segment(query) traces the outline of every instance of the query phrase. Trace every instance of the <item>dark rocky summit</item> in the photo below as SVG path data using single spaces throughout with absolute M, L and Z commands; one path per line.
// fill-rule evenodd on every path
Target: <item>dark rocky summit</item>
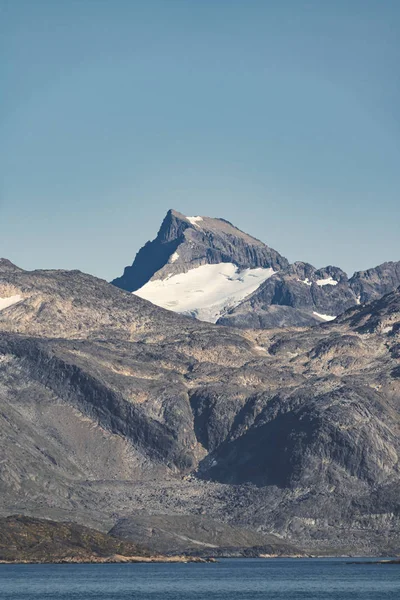
M 112 284 L 131 292 L 137 291 L 151 281 L 160 280 L 164 281 L 174 275 L 185 273 L 202 265 L 211 264 L 231 263 L 239 269 L 271 268 L 275 273 L 265 280 L 261 279 L 258 289 L 235 301 L 222 305 L 218 324 L 242 328 L 264 329 L 292 326 L 309 326 L 333 319 L 350 307 L 370 302 L 396 289 L 400 284 L 400 262 L 388 262 L 370 270 L 357 272 L 350 278 L 340 268 L 332 266 L 318 269 L 307 263 L 299 262 L 291 264 L 277 252 L 258 240 L 244 233 L 225 220 L 206 217 L 187 217 L 171 209 L 167 214 L 155 239 L 144 246 L 138 253 L 131 267 L 126 267 L 123 276 L 114 280 Z M 158 295 L 149 297 L 155 304 L 179 311 L 179 306 L 165 303 L 162 291 Z M 202 318 L 201 311 L 192 310 L 189 314 Z M 192 292 L 202 297 L 203 288 Z M 227 288 L 227 301 L 231 291 Z
M 204 323 L 169 312 L 93 277 L 74 271 L 24 271 L 0 260 L 0 298 L 13 298 L 13 304 L 0 310 L 0 511 L 3 516 L 20 513 L 62 521 L 70 520 L 105 531 L 140 514 L 148 519 L 146 527 L 171 531 L 171 517 L 205 516 L 264 537 L 270 546 L 272 534 L 311 553 L 395 554 L 400 552 L 400 288 L 368 304 L 351 307 L 336 320 L 316 327 L 241 331 Z M 199 534 L 199 521 L 190 518 L 181 529 L 190 549 Z M 160 526 L 160 515 L 167 515 L 165 528 Z M 227 545 L 221 536 L 217 544 Z

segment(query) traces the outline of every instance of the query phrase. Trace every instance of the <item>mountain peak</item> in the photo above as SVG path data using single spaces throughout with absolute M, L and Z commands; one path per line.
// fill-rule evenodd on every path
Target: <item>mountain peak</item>
M 219 217 L 199 216 L 201 215 L 187 216 L 171 208 L 167 213 L 162 225 L 177 221 L 184 223 L 187 227 L 204 232 L 212 232 L 240 238 L 252 245 L 263 247 L 267 247 L 266 244 L 254 237 L 244 232 L 226 219 Z
M 115 285 L 149 300 L 166 308 L 199 317 L 196 304 L 199 299 L 204 320 L 216 320 L 229 307 L 256 289 L 260 283 L 280 269 L 288 266 L 288 260 L 259 240 L 242 231 L 225 219 L 197 215 L 187 216 L 171 208 L 166 214 L 156 238 L 148 243 L 138 252 L 132 265 L 125 268 L 123 276 L 111 282 Z M 214 308 L 209 311 L 211 304 Z
M 265 328 L 289 326 L 309 326 L 332 320 L 349 308 L 380 298 L 395 289 L 400 284 L 400 262 L 388 262 L 369 270 L 356 273 L 350 278 L 340 268 L 331 265 L 317 269 L 313 265 L 299 261 L 291 264 L 282 256 L 261 241 L 244 232 L 225 219 L 201 215 L 189 216 L 171 208 L 164 218 L 156 238 L 139 250 L 132 265 L 125 268 L 123 275 L 111 283 L 170 310 L 220 324 L 244 328 Z
M 17 266 L 8 259 L 0 257 L 0 272 L 22 271 L 22 269 Z
M 232 263 L 239 269 L 271 268 L 275 271 L 289 265 L 288 261 L 278 253 L 259 240 L 240 230 L 225 219 L 202 216 L 187 216 L 171 208 L 164 218 L 156 238 L 139 250 L 132 265 L 126 268 L 123 275 L 112 282 L 116 286 L 131 292 L 138 290 L 150 280 L 166 278 L 208 264 Z

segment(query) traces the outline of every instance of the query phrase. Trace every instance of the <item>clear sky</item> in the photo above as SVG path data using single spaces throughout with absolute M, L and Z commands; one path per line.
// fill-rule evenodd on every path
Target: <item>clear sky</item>
M 221 216 L 275 248 L 291 260 L 306 260 L 318 267 L 333 263 L 351 272 L 389 260 L 400 260 L 400 0 L 0 0 L 1 55 L 0 150 L 0 254 L 24 268 L 76 268 L 110 279 L 120 274 L 146 240 L 154 237 L 167 210 L 172 207 L 188 215 Z

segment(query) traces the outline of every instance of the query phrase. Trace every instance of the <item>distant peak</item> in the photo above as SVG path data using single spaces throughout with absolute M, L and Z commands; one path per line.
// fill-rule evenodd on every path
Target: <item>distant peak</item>
M 0 258 L 0 271 L 20 271 L 24 270 L 20 268 L 13 263 L 9 260 L 5 258 Z
M 152 280 L 162 280 L 174 274 L 187 272 L 200 266 L 230 263 L 241 269 L 271 268 L 275 271 L 288 266 L 288 261 L 262 242 L 240 230 L 225 219 L 199 215 L 187 216 L 174 209 L 169 209 L 165 216 L 155 239 L 146 243 L 138 252 L 132 265 L 125 268 L 123 275 L 111 282 L 133 293 Z
M 185 215 L 174 209 L 169 209 L 166 216 L 170 216 L 174 217 L 178 219 L 185 219 L 187 218 L 186 215 Z

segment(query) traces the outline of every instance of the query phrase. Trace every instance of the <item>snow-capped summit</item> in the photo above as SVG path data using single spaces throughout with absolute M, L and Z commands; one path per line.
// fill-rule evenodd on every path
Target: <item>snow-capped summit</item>
M 259 240 L 245 233 L 224 219 L 204 216 L 186 216 L 174 210 L 169 210 L 155 239 L 145 244 L 138 252 L 132 265 L 125 268 L 123 275 L 111 283 L 167 309 L 189 315 L 202 320 L 238 327 L 265 328 L 293 325 L 307 326 L 332 320 L 348 308 L 371 301 L 397 288 L 400 284 L 400 262 L 385 263 L 371 270 L 355 273 L 350 279 L 339 267 L 331 266 L 318 269 L 305 262 L 290 263 L 282 255 Z
M 214 322 L 256 289 L 277 271 L 289 265 L 288 261 L 277 252 L 255 238 L 243 232 L 224 219 L 201 216 L 186 216 L 174 210 L 169 210 L 155 239 L 144 246 L 138 253 L 131 267 L 126 267 L 123 276 L 113 281 L 112 283 L 168 309 L 198 317 L 203 320 Z
M 125 268 L 123 275 L 112 282 L 116 286 L 131 292 L 138 290 L 150 280 L 164 280 L 169 276 L 187 272 L 197 267 L 225 263 L 231 263 L 240 269 L 271 268 L 276 271 L 289 265 L 288 260 L 262 242 L 240 230 L 224 219 L 201 216 L 186 216 L 172 209 L 165 216 L 156 238 L 152 241 L 146 243 L 138 252 L 132 265 Z

